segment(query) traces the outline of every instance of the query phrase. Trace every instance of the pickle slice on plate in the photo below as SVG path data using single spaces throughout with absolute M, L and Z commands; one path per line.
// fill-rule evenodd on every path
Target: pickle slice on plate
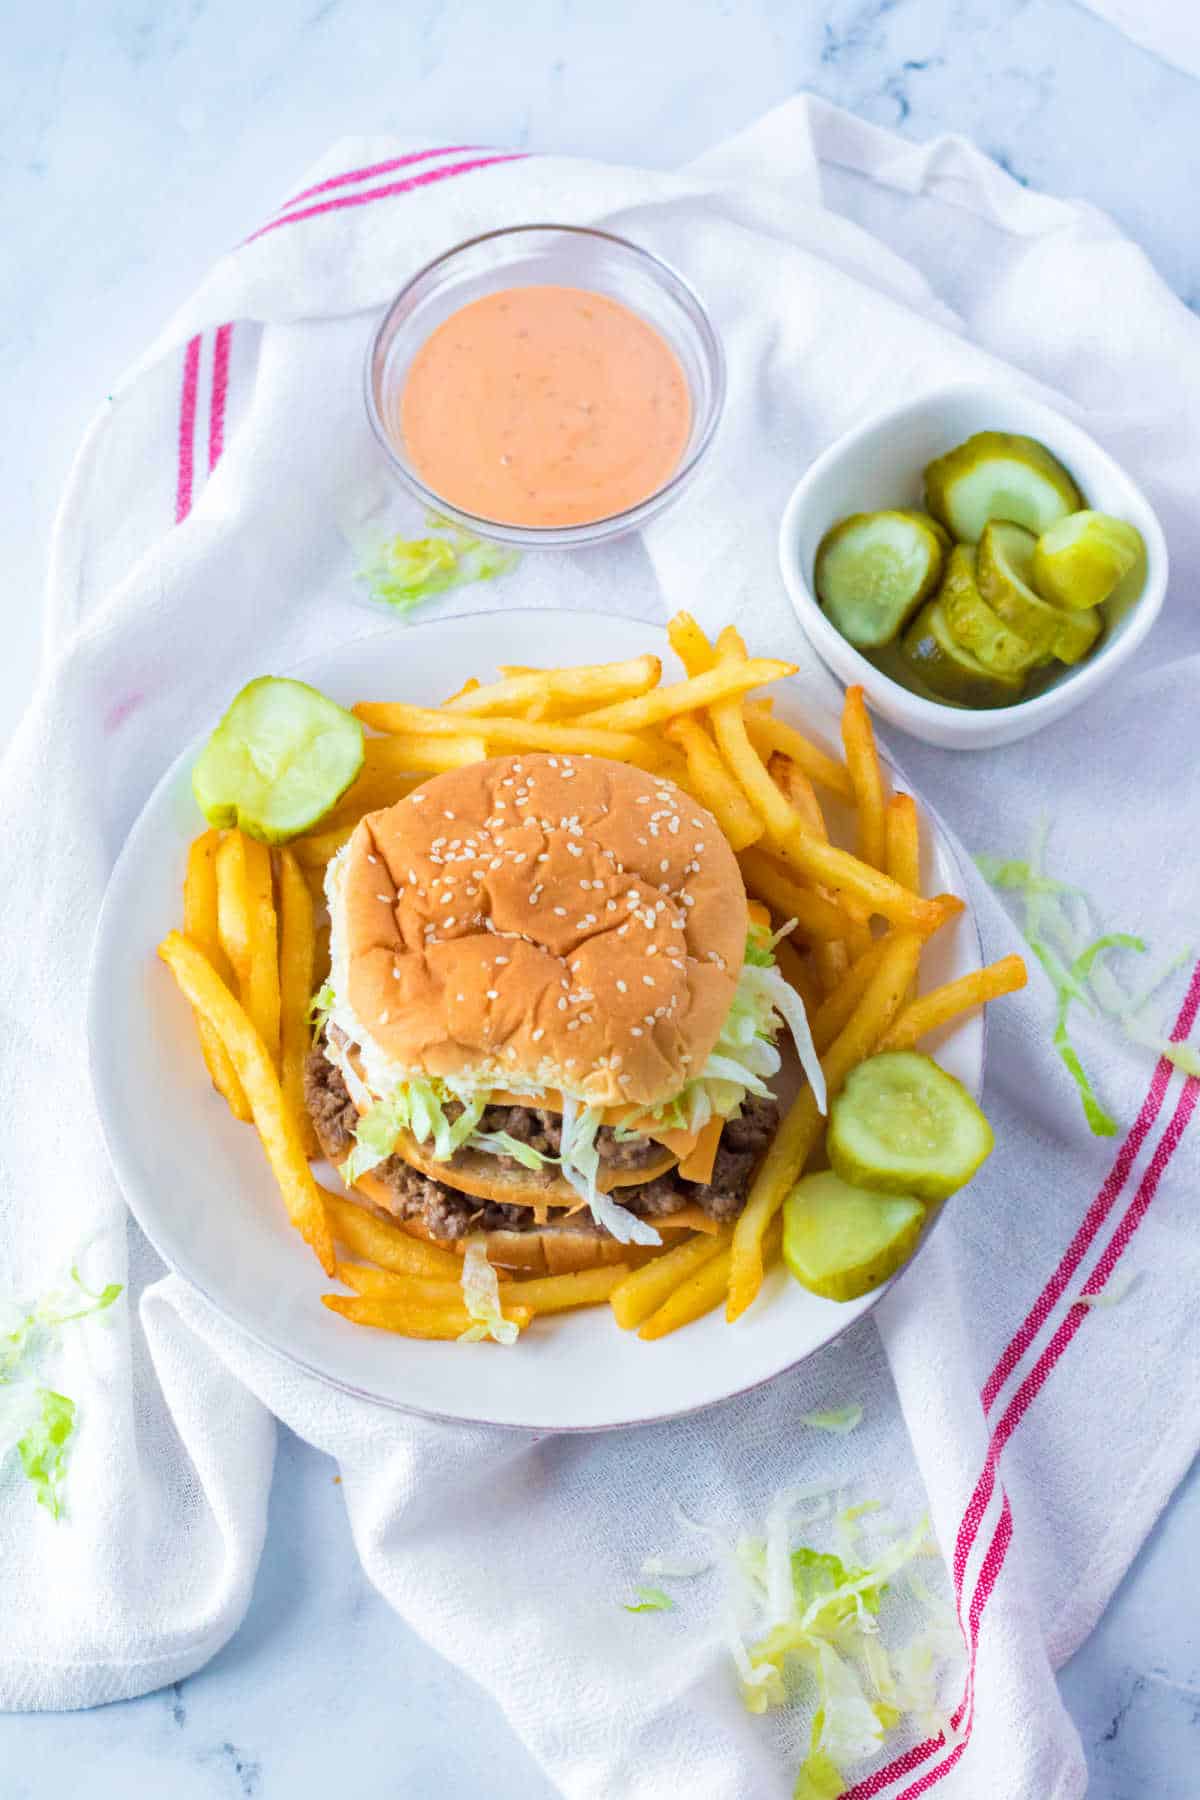
M 817 552 L 814 577 L 818 598 L 831 621 L 849 642 L 860 648 L 877 648 L 892 641 L 928 594 L 937 586 L 943 559 L 943 546 L 933 522 L 917 514 L 899 510 L 854 514 L 838 522 L 824 536 Z
M 1100 634 L 1102 620 L 1094 610 L 1068 612 L 1041 598 L 1032 585 L 1035 537 L 1023 528 L 1010 523 L 992 522 L 984 530 L 977 555 L 977 577 L 981 594 L 1003 618 L 1040 653 L 1053 656 L 1070 665 L 1082 661 Z
M 976 579 L 976 550 L 968 545 L 958 545 L 951 552 L 938 596 L 948 630 L 958 645 L 972 654 L 989 670 L 1003 674 L 1022 674 L 1045 659 L 982 598 Z
M 1135 527 L 1115 517 L 1087 509 L 1071 514 L 1045 530 L 1037 541 L 1032 558 L 1032 583 L 1043 598 L 1064 609 L 1084 609 L 1103 604 L 1144 553 L 1143 539 Z
M 1013 521 L 1038 534 L 1083 505 L 1082 496 L 1066 468 L 1039 442 L 1031 437 L 991 431 L 979 432 L 927 466 L 924 472 L 926 505 L 959 542 L 977 543 L 990 519 Z
M 925 605 L 909 627 L 902 642 L 902 654 L 909 667 L 938 698 L 969 707 L 988 708 L 1009 705 L 1020 699 L 1024 686 L 1024 675 L 1015 673 L 1004 673 L 991 669 L 958 643 L 948 627 L 940 598 L 936 597 Z
M 783 1211 L 783 1258 L 792 1276 L 812 1293 L 839 1302 L 851 1301 L 885 1283 L 904 1265 L 918 1242 L 926 1212 L 920 1200 L 872 1193 L 846 1183 L 833 1170 L 802 1177 L 785 1200 Z
M 830 1106 L 827 1146 L 831 1166 L 844 1181 L 876 1192 L 934 1200 L 944 1200 L 968 1182 L 993 1149 L 994 1136 L 986 1118 L 966 1088 L 925 1055 L 911 1051 L 891 1051 L 872 1056 L 856 1068 Z
M 360 771 L 364 758 L 363 731 L 359 720 L 312 687 L 291 679 L 263 677 L 249 683 L 235 698 L 201 752 L 192 772 L 193 793 L 205 817 L 213 827 L 235 827 L 267 844 L 281 843 L 313 827 L 331 808 Z

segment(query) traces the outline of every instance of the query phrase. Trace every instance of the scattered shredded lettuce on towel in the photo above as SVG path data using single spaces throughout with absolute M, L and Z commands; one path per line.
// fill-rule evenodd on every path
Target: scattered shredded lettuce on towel
M 398 536 L 385 540 L 372 557 L 358 571 L 359 579 L 366 583 L 371 598 L 404 615 L 428 599 L 460 585 L 497 578 L 514 568 L 521 558 L 516 550 L 484 540 L 438 514 L 429 511 L 425 517 L 432 535 L 410 540 Z
M 762 1533 L 727 1541 L 722 1533 L 676 1512 L 684 1525 L 705 1535 L 713 1551 L 706 1562 L 691 1565 L 660 1554 L 646 1558 L 640 1573 L 664 1584 L 711 1570 L 722 1575 L 724 1634 L 743 1703 L 755 1715 L 806 1699 L 813 1709 L 809 1750 L 797 1775 L 794 1793 L 803 1800 L 836 1800 L 853 1780 L 852 1772 L 882 1754 L 889 1738 L 902 1729 L 957 1740 L 939 1693 L 948 1662 L 962 1663 L 962 1638 L 950 1601 L 931 1595 L 913 1565 L 935 1552 L 926 1520 L 898 1533 L 878 1530 L 887 1508 L 875 1500 L 834 1511 L 835 1488 L 826 1486 L 783 1490 L 771 1500 Z M 672 1596 L 663 1587 L 638 1589 L 628 1612 L 661 1611 Z M 918 1623 L 901 1642 L 895 1642 L 902 1619 Z M 833 1538 L 834 1548 L 802 1540 L 820 1535 Z
M 996 889 L 1020 896 L 1023 909 L 1022 933 L 1047 974 L 1055 993 L 1054 1047 L 1075 1084 L 1088 1124 L 1097 1136 L 1115 1136 L 1119 1126 L 1100 1099 L 1068 1028 L 1072 1004 L 1116 1024 L 1128 1040 L 1165 1057 L 1185 1074 L 1200 1076 L 1200 1047 L 1170 1039 L 1165 1029 L 1145 1016 L 1152 1000 L 1174 973 L 1192 956 L 1190 948 L 1177 953 L 1139 992 L 1132 991 L 1110 965 L 1114 958 L 1147 953 L 1143 938 L 1121 930 L 1094 935 L 1097 910 L 1084 890 L 1046 875 L 1044 865 L 1048 826 L 1044 818 L 1035 829 L 1028 859 L 978 855 L 975 860 L 984 878 Z
M 623 1603 L 623 1609 L 631 1613 L 672 1611 L 675 1607 L 675 1602 L 662 1588 L 639 1585 L 634 1588 L 635 1599 L 631 1602 Z
M 861 1404 L 853 1403 L 841 1407 L 814 1411 L 801 1415 L 801 1422 L 810 1427 L 841 1435 L 848 1434 L 856 1429 L 864 1416 Z
M 71 1267 L 68 1282 L 28 1304 L 12 1301 L 0 1301 L 0 1463 L 14 1449 L 37 1500 L 57 1521 L 63 1515 L 65 1478 L 77 1420 L 76 1403 L 38 1378 L 60 1341 L 64 1328 L 108 1310 L 123 1291 L 121 1284 L 109 1283 L 97 1293 L 85 1285 L 75 1265 Z

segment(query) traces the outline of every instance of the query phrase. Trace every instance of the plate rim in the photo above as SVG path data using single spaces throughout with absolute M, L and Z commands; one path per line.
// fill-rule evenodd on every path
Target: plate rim
M 116 891 L 136 859 L 140 834 L 147 817 L 206 738 L 198 732 L 168 764 L 139 809 L 109 873 L 93 933 L 88 966 L 86 1019 L 88 1072 L 95 1109 L 108 1160 L 126 1208 L 167 1270 L 196 1292 L 228 1326 L 283 1363 L 348 1396 L 402 1415 L 446 1424 L 511 1432 L 581 1434 L 630 1430 L 692 1416 L 741 1397 L 787 1375 L 836 1342 L 871 1313 L 915 1265 L 942 1222 L 949 1202 L 940 1206 L 907 1263 L 892 1278 L 864 1298 L 869 1302 L 819 1344 L 777 1368 L 723 1393 L 663 1412 L 598 1422 L 544 1424 L 482 1418 L 411 1403 L 362 1387 L 311 1362 L 305 1355 L 245 1321 L 210 1293 L 207 1287 L 164 1250 L 132 1196 L 138 1186 L 125 1172 L 122 1154 L 110 1128 L 107 1070 L 100 1062 L 98 1020 L 104 953 L 116 914 Z M 670 653 L 665 624 L 624 613 L 614 615 L 594 608 L 525 607 L 487 608 L 419 621 L 404 630 L 428 632 L 482 618 L 542 620 L 549 615 L 607 625 L 613 620 L 657 634 Z M 963 890 L 968 886 L 962 858 L 938 809 L 916 792 L 886 749 L 879 747 L 880 759 L 891 775 L 904 781 L 918 802 Z M 384 628 L 351 636 L 290 666 L 283 673 L 292 679 L 309 679 L 330 657 L 389 634 Z M 987 1065 L 988 1027 L 986 1008 L 982 1009 L 977 1098 L 982 1095 Z M 983 967 L 983 942 L 974 910 L 963 908 L 971 933 L 970 955 Z

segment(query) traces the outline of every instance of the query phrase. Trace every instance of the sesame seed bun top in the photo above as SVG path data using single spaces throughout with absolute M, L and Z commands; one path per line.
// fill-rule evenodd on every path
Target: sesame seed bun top
M 531 1082 L 601 1105 L 665 1103 L 702 1069 L 730 1008 L 744 953 L 747 903 L 736 859 L 712 816 L 669 781 L 609 760 L 527 753 L 479 763 L 435 777 L 393 807 L 365 816 L 352 837 L 331 892 L 335 966 L 344 969 L 349 1005 L 379 1054 L 406 1071 L 437 1075 L 494 1072 L 497 1084 Z

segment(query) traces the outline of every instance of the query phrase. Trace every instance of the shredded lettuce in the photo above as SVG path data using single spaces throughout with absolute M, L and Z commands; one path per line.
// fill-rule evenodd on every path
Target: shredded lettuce
M 801 1422 L 813 1428 L 841 1435 L 854 1431 L 862 1421 L 863 1411 L 861 1404 L 853 1403 L 841 1407 L 801 1414 Z
M 635 1598 L 633 1602 L 623 1603 L 623 1609 L 631 1613 L 673 1611 L 676 1603 L 662 1588 L 638 1585 L 634 1590 Z
M 1139 1279 L 1139 1272 L 1129 1270 L 1119 1273 L 1107 1282 L 1101 1291 L 1093 1293 L 1082 1291 L 1075 1296 L 1072 1303 L 1091 1309 L 1110 1309 L 1122 1303 Z
M 1076 1087 L 1087 1122 L 1095 1135 L 1114 1136 L 1120 1127 L 1097 1093 L 1068 1027 L 1072 1004 L 1114 1019 L 1128 1040 L 1164 1056 L 1185 1074 L 1200 1076 L 1200 1047 L 1171 1040 L 1163 1029 L 1148 1022 L 1143 1015 L 1156 993 L 1191 955 L 1190 950 L 1177 954 L 1134 996 L 1111 965 L 1113 955 L 1144 955 L 1148 947 L 1141 937 L 1125 931 L 1107 931 L 1091 937 L 1094 906 L 1082 889 L 1045 875 L 1043 865 L 1049 828 L 1044 818 L 1035 827 L 1030 855 L 1024 859 L 978 855 L 975 861 L 986 880 L 998 889 L 1019 894 L 1023 903 L 1023 934 L 1047 975 L 1056 996 L 1052 1043 Z
M 459 585 L 498 578 L 514 568 L 521 558 L 516 550 L 486 541 L 431 511 L 425 516 L 432 534 L 418 539 L 390 538 L 358 572 L 371 597 L 404 615 L 424 601 Z
M 465 1306 L 475 1324 L 460 1335 L 459 1341 L 478 1341 L 486 1337 L 505 1346 L 513 1344 L 519 1335 L 519 1325 L 503 1316 L 497 1275 L 488 1258 L 485 1236 L 479 1235 L 469 1238 L 465 1249 L 461 1282 Z
M 715 1553 L 705 1563 L 679 1565 L 680 1577 L 713 1568 L 724 1572 L 723 1631 L 744 1705 L 755 1715 L 786 1705 L 798 1690 L 815 1700 L 809 1752 L 798 1772 L 794 1792 L 802 1800 L 836 1800 L 854 1778 L 847 1772 L 880 1754 L 889 1735 L 903 1724 L 954 1740 L 946 1710 L 939 1706 L 939 1688 L 947 1660 L 962 1656 L 962 1639 L 949 1600 L 929 1593 L 917 1574 L 915 1563 L 933 1552 L 927 1520 L 897 1534 L 869 1536 L 885 1507 L 875 1500 L 833 1511 L 831 1484 L 781 1490 L 770 1502 L 762 1536 L 744 1536 L 731 1546 L 720 1532 L 675 1510 L 684 1524 L 708 1537 Z M 903 1590 L 925 1621 L 898 1648 L 887 1647 L 880 1617 L 892 1589 Z M 670 1599 L 665 1586 L 677 1577 L 675 1563 L 662 1555 L 645 1559 L 641 1572 L 665 1584 L 649 1593 Z M 838 1541 L 837 1551 L 795 1539 L 831 1522 Z M 885 1626 L 893 1639 L 897 1620 L 890 1611 Z M 627 1610 L 662 1610 L 637 1604 Z
M 560 1153 L 562 1175 L 586 1201 L 594 1219 L 619 1242 L 658 1245 L 662 1240 L 656 1229 L 605 1194 L 598 1188 L 599 1155 L 594 1141 L 603 1119 L 602 1108 L 580 1106 L 564 1093 Z
M 324 1032 L 329 1019 L 336 1005 L 336 997 L 332 983 L 328 981 L 312 996 L 308 1011 L 308 1021 L 311 1027 L 313 1044 L 317 1043 Z
M 77 1406 L 72 1399 L 39 1379 L 41 1368 L 58 1346 L 63 1328 L 107 1311 L 124 1291 L 121 1284 L 111 1282 L 98 1291 L 88 1287 L 73 1264 L 66 1282 L 30 1304 L 7 1301 L 0 1305 L 0 1461 L 14 1449 L 38 1503 L 57 1521 L 64 1510 L 64 1485 L 77 1422 Z

